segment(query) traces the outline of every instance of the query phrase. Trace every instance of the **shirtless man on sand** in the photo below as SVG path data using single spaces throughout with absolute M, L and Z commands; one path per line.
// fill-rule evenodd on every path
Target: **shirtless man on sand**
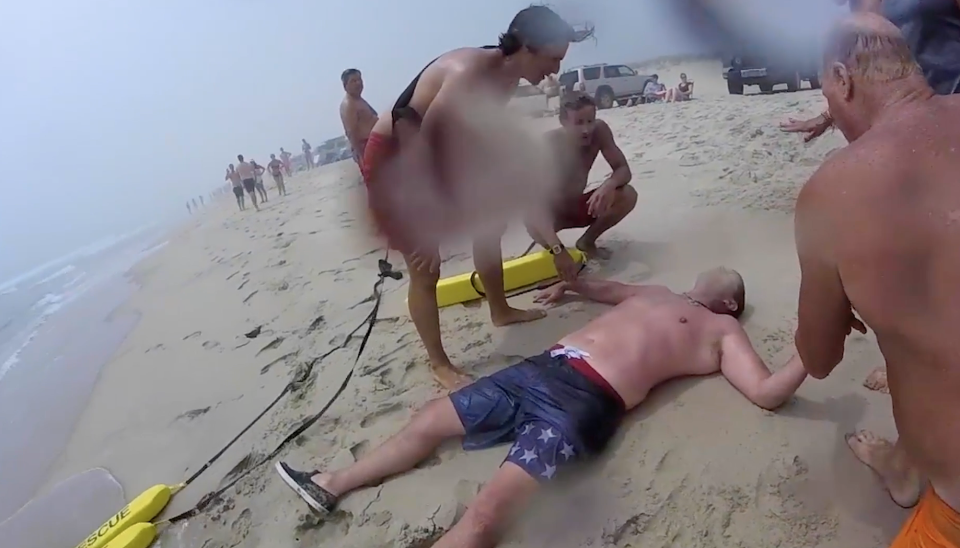
M 843 20 L 830 33 L 824 55 L 823 92 L 835 123 L 851 144 L 830 156 L 802 189 L 796 208 L 796 239 L 802 275 L 798 315 L 797 348 L 809 373 L 816 378 L 825 378 L 843 358 L 845 337 L 854 329 L 865 331 L 864 323 L 874 331 L 885 360 L 894 415 L 900 439 L 896 446 L 865 431 L 847 438 L 855 455 L 879 474 L 899 504 L 919 496 L 921 500 L 892 546 L 960 547 L 960 342 L 955 333 L 960 321 L 960 293 L 955 289 L 960 273 L 960 189 L 956 175 L 960 170 L 960 96 L 935 96 L 901 34 L 890 22 L 874 14 L 859 14 Z M 919 475 L 930 481 L 919 495 Z
M 555 240 L 557 231 L 573 228 L 588 228 L 575 244 L 577 248 L 589 256 L 608 258 L 608 252 L 596 246 L 597 238 L 624 219 L 637 205 L 637 191 L 628 185 L 633 175 L 623 153 L 617 145 L 610 127 L 602 120 L 596 119 L 597 109 L 593 97 L 579 92 L 571 92 L 562 96 L 559 112 L 561 127 L 547 133 L 547 138 L 558 159 L 562 163 L 563 185 L 554 207 L 553 230 L 546 238 L 528 223 L 527 229 L 533 239 L 542 246 L 548 247 L 546 241 Z M 585 192 L 589 173 L 599 153 L 614 171 L 598 188 Z
M 240 174 L 235 169 L 234 164 L 229 164 L 225 176 L 225 180 L 229 180 L 232 186 L 232 190 L 235 196 L 238 206 L 241 211 L 245 210 L 244 197 L 244 191 Z
M 311 475 L 278 461 L 276 468 L 282 479 L 316 511 L 330 512 L 340 498 L 355 490 L 409 470 L 428 457 L 448 438 L 462 437 L 464 449 L 481 449 L 504 443 L 512 443 L 501 466 L 473 500 L 463 517 L 432 548 L 475 548 L 495 546 L 512 519 L 543 484 L 564 474 L 570 465 L 596 455 L 606 447 L 627 412 L 641 404 L 653 387 L 675 377 L 720 373 L 754 405 L 773 410 L 788 401 L 808 375 L 796 355 L 773 374 L 757 354 L 737 318 L 744 308 L 745 292 L 742 279 L 736 271 L 718 268 L 699 274 L 692 290 L 677 294 L 662 286 L 628 285 L 611 281 L 580 279 L 572 283 L 562 282 L 540 294 L 538 300 L 555 305 L 569 291 L 595 301 L 615 306 L 583 328 L 563 338 L 549 350 L 479 380 L 425 406 L 414 415 L 403 430 L 347 468 Z
M 236 170 L 241 179 L 243 188 L 249 195 L 256 210 L 259 211 L 256 189 L 256 170 L 253 164 L 245 161 L 243 155 L 237 155 L 238 163 Z
M 344 71 L 341 76 L 342 83 L 346 94 L 340 106 L 340 115 L 344 130 L 352 149 L 354 160 L 359 164 L 362 158 L 368 137 L 378 118 L 377 113 L 362 96 L 363 88 L 363 82 L 361 72 L 357 69 L 351 68 Z
M 479 88 L 492 89 L 502 100 L 504 108 L 523 77 L 535 86 L 548 75 L 557 72 L 570 43 L 583 40 L 588 34 L 576 31 L 553 11 L 543 6 L 533 6 L 520 11 L 500 39 L 499 45 L 482 48 L 461 48 L 442 55 L 427 66 L 400 96 L 393 110 L 412 107 L 423 117 L 420 133 L 431 148 L 449 136 L 451 121 L 457 119 L 456 107 L 463 97 Z M 408 191 L 421 177 L 396 177 L 384 182 L 384 167 L 397 157 L 400 149 L 393 134 L 393 114 L 389 115 L 380 117 L 370 132 L 360 167 L 368 190 L 367 195 L 372 216 L 378 227 L 387 237 L 390 247 L 403 253 L 410 275 L 408 302 L 410 314 L 426 349 L 433 375 L 440 384 L 451 389 L 468 378 L 451 362 L 442 345 L 436 294 L 440 260 L 438 242 L 413 242 L 404 237 L 419 220 L 405 213 L 399 213 L 395 203 L 389 203 L 388 193 L 402 191 L 416 196 L 417 190 Z M 546 316 L 543 310 L 521 310 L 510 307 L 504 293 L 500 231 L 475 239 L 473 249 L 476 270 L 485 290 L 493 324 L 499 326 L 535 320 Z M 561 277 L 570 280 L 576 277 L 579 267 L 553 232 L 543 243 L 550 249 Z M 447 166 L 447 172 L 456 171 L 456 167 Z

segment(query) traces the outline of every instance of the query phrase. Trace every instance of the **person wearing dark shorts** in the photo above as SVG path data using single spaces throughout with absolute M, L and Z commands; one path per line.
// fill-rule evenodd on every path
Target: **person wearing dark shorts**
M 677 294 L 662 286 L 642 286 L 579 278 L 573 282 L 560 282 L 537 297 L 547 304 L 559 304 L 568 291 L 592 300 L 615 306 L 550 349 L 456 390 L 448 396 L 431 401 L 414 415 L 401 431 L 348 467 L 328 472 L 298 470 L 281 461 L 274 465 L 281 479 L 317 512 L 332 512 L 340 498 L 359 488 L 408 471 L 432 455 L 445 439 L 461 436 L 464 450 L 479 450 L 510 443 L 500 467 L 475 498 L 463 516 L 432 548 L 491 547 L 498 543 L 512 517 L 526 505 L 537 490 L 605 450 L 627 411 L 639 405 L 654 386 L 673 377 L 722 373 L 751 403 L 772 410 L 790 399 L 807 375 L 796 355 L 773 374 L 758 356 L 737 319 L 744 307 L 743 279 L 735 271 L 718 268 L 702 273 L 691 290 Z

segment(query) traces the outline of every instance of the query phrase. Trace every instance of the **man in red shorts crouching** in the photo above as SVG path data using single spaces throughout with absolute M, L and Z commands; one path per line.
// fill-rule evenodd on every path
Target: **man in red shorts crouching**
M 463 108 L 472 102 L 467 97 L 481 89 L 505 107 L 522 78 L 536 85 L 546 76 L 557 72 L 570 43 L 583 40 L 590 32 L 578 32 L 548 7 L 532 6 L 518 12 L 496 47 L 462 48 L 445 53 L 428 65 L 407 87 L 388 116 L 381 116 L 369 135 L 361 164 L 373 221 L 388 240 L 390 247 L 403 253 L 410 275 L 408 302 L 411 317 L 426 348 L 434 378 L 449 389 L 468 379 L 452 364 L 442 345 L 436 295 L 439 278 L 439 235 L 453 233 L 467 224 L 465 217 L 482 218 L 484 207 L 461 195 L 481 192 L 498 193 L 492 189 L 465 189 L 463 172 L 471 170 L 454 150 L 465 150 L 476 156 L 498 156 L 508 154 L 502 145 L 493 152 L 470 141 L 475 136 L 458 125 L 463 121 Z M 491 230 L 488 235 L 475 238 L 473 249 L 476 268 L 488 299 L 492 321 L 496 327 L 544 318 L 545 311 L 515 309 L 508 305 L 504 292 L 500 230 Z M 394 114 L 410 107 L 422 118 L 418 141 L 404 147 L 402 156 L 394 130 Z M 544 241 L 554 254 L 556 267 L 562 279 L 574 280 L 579 267 L 554 234 Z M 485 157 L 473 159 L 472 168 L 501 165 L 517 158 Z M 518 188 L 527 181 L 509 181 Z M 511 196 L 496 197 L 507 204 Z M 450 196 L 460 193 L 459 203 Z M 484 138 L 495 141 L 488 131 Z
M 543 234 L 530 222 L 527 227 L 532 239 L 546 248 L 550 239 L 555 239 L 557 231 L 573 228 L 588 228 L 575 244 L 577 248 L 589 256 L 608 258 L 608 252 L 596 246 L 597 238 L 624 219 L 636 206 L 638 194 L 630 185 L 632 173 L 623 153 L 616 143 L 610 127 L 602 120 L 597 119 L 596 104 L 591 96 L 578 92 L 572 92 L 562 96 L 559 114 L 561 127 L 547 133 L 547 138 L 561 165 L 562 183 L 561 191 L 551 207 L 553 214 L 553 234 Z M 613 171 L 604 184 L 585 193 L 589 173 L 598 155 L 602 155 Z

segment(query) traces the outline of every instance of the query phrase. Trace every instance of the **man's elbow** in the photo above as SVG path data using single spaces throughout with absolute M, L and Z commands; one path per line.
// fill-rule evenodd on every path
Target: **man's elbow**
M 840 362 L 843 358 L 843 346 L 841 345 L 838 351 L 831 351 L 828 353 L 818 353 L 804 352 L 798 347 L 799 354 L 804 367 L 810 376 L 816 379 L 821 380 L 827 377 Z

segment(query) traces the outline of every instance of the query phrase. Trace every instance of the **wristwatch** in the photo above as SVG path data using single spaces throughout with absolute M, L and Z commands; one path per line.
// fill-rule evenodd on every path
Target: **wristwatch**
M 557 244 L 552 246 L 549 248 L 549 253 L 552 255 L 556 256 L 565 251 L 565 247 L 561 244 Z

